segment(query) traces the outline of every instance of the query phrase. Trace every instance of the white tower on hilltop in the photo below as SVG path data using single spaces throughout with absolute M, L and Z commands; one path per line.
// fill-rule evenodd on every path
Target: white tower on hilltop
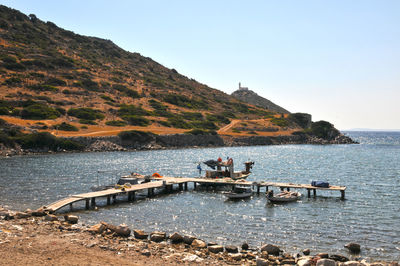
M 239 90 L 248 90 L 248 88 L 246 87 L 241 87 L 241 82 L 239 82 Z

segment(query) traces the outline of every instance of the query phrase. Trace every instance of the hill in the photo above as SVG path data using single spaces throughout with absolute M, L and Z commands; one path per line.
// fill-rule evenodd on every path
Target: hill
M 279 114 L 275 111 L 243 102 L 221 91 L 209 87 L 179 73 L 174 69 L 168 69 L 150 58 L 123 50 L 111 41 L 93 37 L 83 36 L 61 28 L 51 22 L 44 22 L 32 14 L 28 16 L 16 10 L 0 5 L 0 117 L 8 129 L 1 132 L 6 139 L 12 138 L 10 127 L 24 134 L 35 132 L 48 132 L 53 135 L 65 137 L 74 136 L 114 136 L 124 131 L 131 130 L 145 131 L 163 135 L 180 133 L 199 134 L 215 134 L 235 136 L 250 136 L 254 135 L 269 136 L 289 135 L 304 129 L 296 119 L 290 119 L 289 114 Z
M 256 93 L 254 91 L 247 89 L 249 88 L 240 87 L 240 83 L 239 85 L 239 89 L 233 92 L 231 95 L 241 101 L 260 107 L 279 113 L 289 114 L 290 112 L 276 104 L 267 99 L 260 96 Z

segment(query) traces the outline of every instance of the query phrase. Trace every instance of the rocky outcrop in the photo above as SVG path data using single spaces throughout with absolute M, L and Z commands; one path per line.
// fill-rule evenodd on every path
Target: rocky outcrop
M 234 97 L 244 102 L 257 106 L 268 109 L 269 110 L 280 113 L 290 113 L 290 112 L 274 103 L 269 100 L 258 95 L 258 94 L 251 90 L 245 89 L 239 89 L 230 94 Z

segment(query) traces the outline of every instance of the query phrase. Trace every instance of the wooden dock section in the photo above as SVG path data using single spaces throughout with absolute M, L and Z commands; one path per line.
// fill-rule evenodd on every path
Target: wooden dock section
M 329 186 L 329 188 L 317 187 L 306 184 L 282 183 L 261 181 L 263 182 L 238 180 L 240 181 L 235 181 L 229 178 L 219 179 L 194 178 L 176 177 L 163 177 L 161 178 L 154 178 L 151 182 L 133 185 L 121 189 L 113 188 L 99 191 L 73 195 L 42 207 L 51 212 L 54 212 L 64 207 L 69 205 L 72 211 L 72 204 L 79 201 L 86 201 L 85 205 L 86 209 L 96 206 L 96 198 L 107 198 L 107 205 L 111 204 L 111 199 L 115 202 L 117 196 L 122 195 L 128 195 L 128 201 L 135 200 L 137 191 L 147 190 L 148 196 L 153 196 L 155 193 L 155 189 L 164 188 L 166 192 L 173 192 L 173 185 L 178 185 L 179 190 L 188 189 L 188 183 L 193 183 L 195 189 L 198 183 L 208 186 L 229 185 L 234 186 L 238 185 L 247 186 L 251 186 L 260 194 L 261 188 L 265 188 L 266 193 L 270 187 L 277 187 L 282 190 L 299 189 L 306 189 L 308 193 L 308 197 L 311 197 L 311 191 L 313 191 L 313 196 L 316 197 L 316 190 L 320 190 L 341 191 L 341 199 L 345 199 L 346 186 Z

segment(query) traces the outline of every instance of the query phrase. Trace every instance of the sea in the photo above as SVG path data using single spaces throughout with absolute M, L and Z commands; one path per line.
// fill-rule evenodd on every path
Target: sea
M 309 184 L 314 180 L 325 181 L 332 185 L 346 186 L 346 200 L 341 200 L 339 191 L 317 191 L 317 197 L 308 198 L 306 189 L 298 191 L 304 195 L 300 201 L 288 204 L 269 204 L 264 193 L 254 195 L 249 199 L 236 201 L 228 200 L 221 191 L 189 187 L 189 190 L 170 194 L 161 194 L 151 198 L 140 196 L 132 203 L 121 197 L 119 204 L 107 206 L 105 200 L 95 201 L 100 207 L 96 210 L 85 210 L 83 203 L 74 205 L 74 211 L 83 224 L 92 225 L 102 221 L 114 224 L 126 224 L 132 228 L 149 232 L 154 231 L 177 232 L 193 235 L 206 241 L 240 246 L 244 241 L 254 248 L 266 243 L 277 244 L 288 253 L 297 253 L 306 248 L 310 249 L 312 253 L 324 252 L 351 256 L 343 246 L 350 242 L 360 243 L 362 251 L 359 257 L 372 260 L 400 261 L 400 132 L 343 132 L 361 144 L 347 145 L 288 145 L 206 148 L 121 152 L 87 153 L 70 153 L 18 156 L 0 159 L 0 205 L 17 210 L 34 209 L 74 194 L 88 192 L 92 186 L 116 182 L 120 176 L 132 173 L 150 174 L 157 173 L 167 176 L 199 177 L 198 163 L 211 159 L 233 157 L 236 170 L 242 169 L 242 163 L 248 160 L 255 161 L 252 175 L 247 180 L 254 181 L 288 182 Z M 203 163 L 203 174 L 206 167 Z

